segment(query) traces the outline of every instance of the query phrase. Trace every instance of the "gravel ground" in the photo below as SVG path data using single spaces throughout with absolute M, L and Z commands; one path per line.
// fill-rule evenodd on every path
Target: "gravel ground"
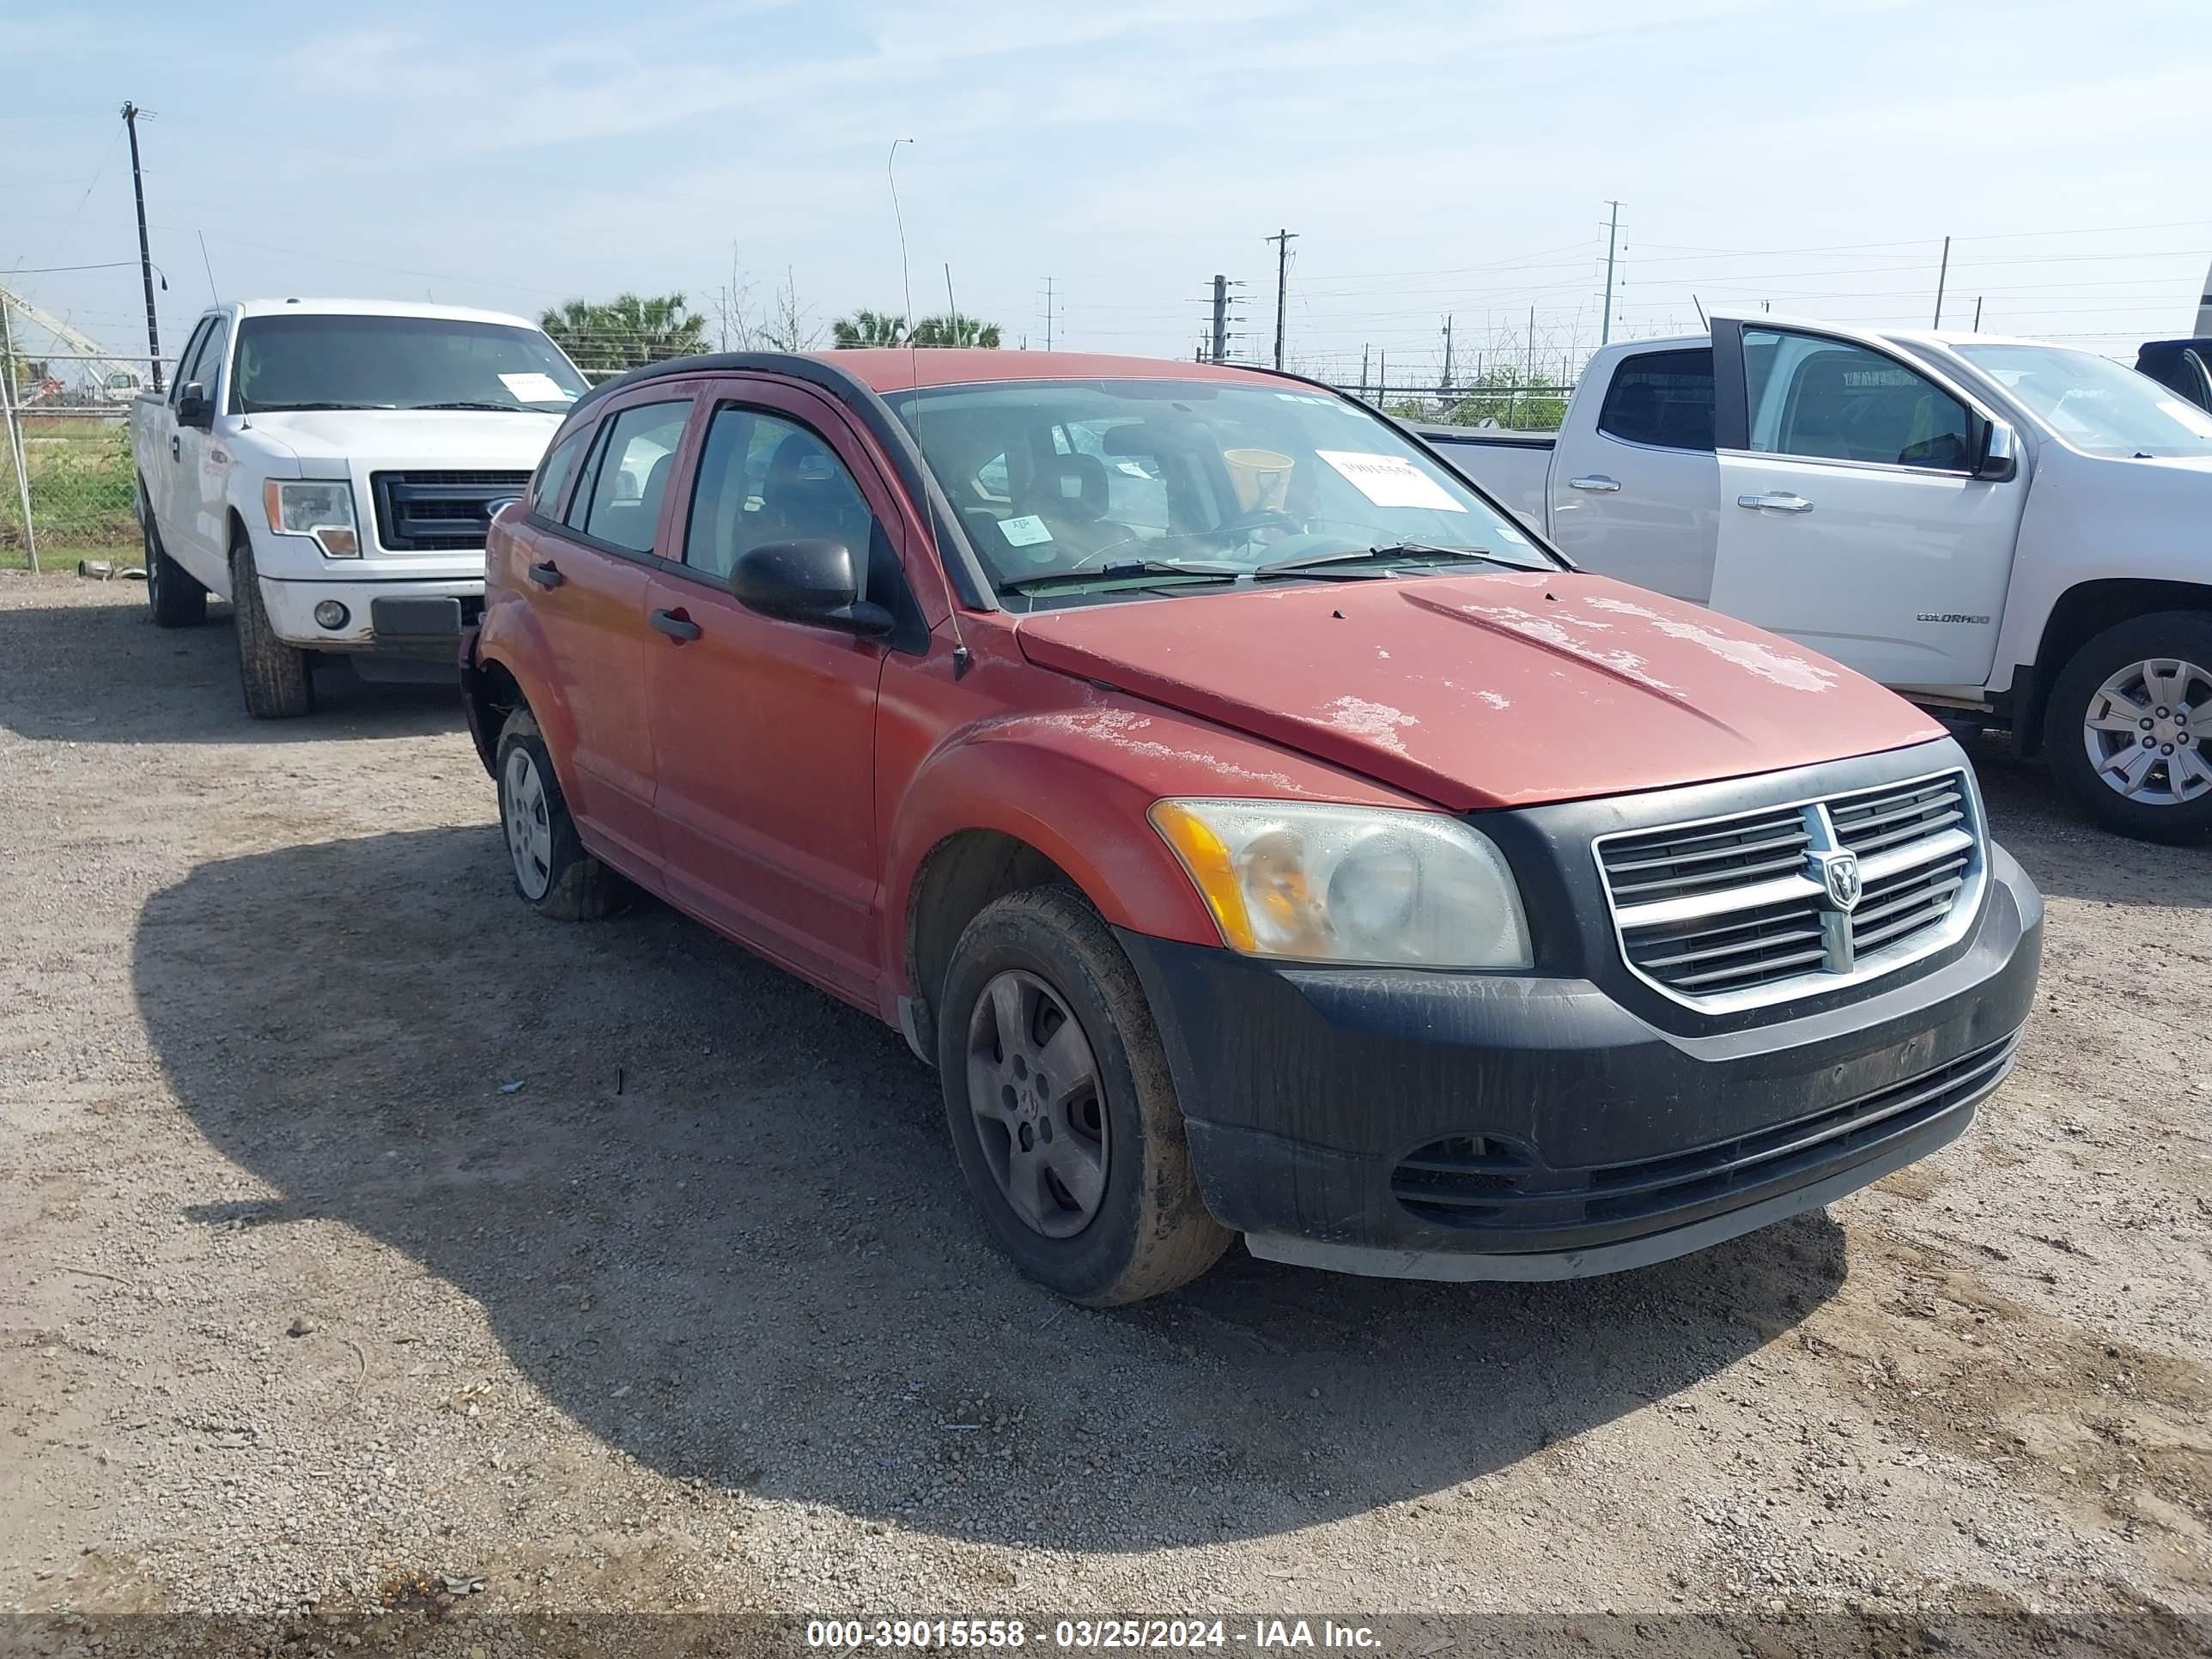
M 240 712 L 229 625 L 157 633 L 135 587 L 2 574 L 0 617 L 0 1609 L 297 1611 L 428 1593 L 488 1611 L 1588 1611 L 2014 1608 L 2201 1613 L 2212 1607 L 2212 1168 L 2209 1158 L 2212 854 L 2140 847 L 2096 832 L 1994 750 L 1979 757 L 1997 829 L 2050 897 L 2045 994 L 2018 1071 L 1963 1140 L 1832 1210 L 1632 1276 L 1553 1285 L 1447 1287 L 1334 1279 L 1232 1256 L 1186 1292 L 1117 1314 L 1066 1307 L 1012 1274 L 970 1220 L 927 1074 L 893 1034 L 657 906 L 591 927 L 540 921 L 512 897 L 483 777 L 449 694 L 331 680 L 314 719 L 256 725 Z

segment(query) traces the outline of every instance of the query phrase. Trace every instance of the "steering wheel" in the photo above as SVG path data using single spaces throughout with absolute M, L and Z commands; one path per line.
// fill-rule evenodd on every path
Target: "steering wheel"
M 1215 527 L 1215 533 L 1231 533 L 1243 531 L 1272 528 L 1282 529 L 1295 534 L 1304 534 L 1308 527 L 1303 521 L 1279 508 L 1257 508 L 1235 516 Z

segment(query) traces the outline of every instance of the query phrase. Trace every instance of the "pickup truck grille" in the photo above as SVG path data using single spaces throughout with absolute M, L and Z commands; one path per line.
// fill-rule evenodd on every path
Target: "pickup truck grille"
M 525 494 L 532 474 L 526 471 L 420 471 L 372 473 L 371 478 L 379 543 L 392 551 L 476 550 L 484 547 L 491 501 Z
M 1821 992 L 1895 969 L 1951 943 L 1971 921 L 1984 878 L 1984 834 L 1966 775 L 1955 772 L 1691 824 L 1601 836 L 1594 845 L 1625 959 L 1632 971 L 1679 1001 L 1723 1012 Z

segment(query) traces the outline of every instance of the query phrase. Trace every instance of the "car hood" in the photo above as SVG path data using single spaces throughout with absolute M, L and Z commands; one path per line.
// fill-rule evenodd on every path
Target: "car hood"
M 1718 615 L 1605 578 L 1540 572 L 1285 586 L 1031 614 L 1018 623 L 1018 640 L 1030 661 L 1181 709 L 1336 763 L 1457 811 L 1586 798 L 1739 776 L 1898 747 L 1942 735 L 1936 721 L 1875 684 L 1791 642 Z
M 309 410 L 254 414 L 240 420 L 240 432 L 284 447 L 303 462 L 355 462 L 367 467 L 527 471 L 534 468 L 563 417 L 549 412 L 396 410 Z

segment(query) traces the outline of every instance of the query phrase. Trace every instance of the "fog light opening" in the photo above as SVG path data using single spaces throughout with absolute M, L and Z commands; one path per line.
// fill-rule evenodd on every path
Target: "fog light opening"
M 313 612 L 314 619 L 319 625 L 328 630 L 337 630 L 344 628 L 351 618 L 348 606 L 340 602 L 328 599 L 317 603 Z

